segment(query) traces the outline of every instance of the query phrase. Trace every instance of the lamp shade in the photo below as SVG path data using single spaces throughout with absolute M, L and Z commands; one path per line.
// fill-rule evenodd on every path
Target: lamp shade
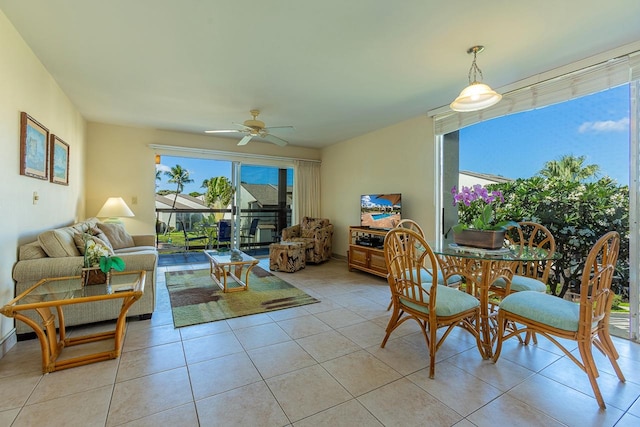
M 474 82 L 461 91 L 460 95 L 450 104 L 452 110 L 460 112 L 467 112 L 480 110 L 491 106 L 499 102 L 502 98 L 502 96 L 493 90 L 486 84 L 477 82 Z
M 109 197 L 105 203 L 97 214 L 97 217 L 107 217 L 111 218 L 124 217 L 134 217 L 134 214 L 121 197 Z

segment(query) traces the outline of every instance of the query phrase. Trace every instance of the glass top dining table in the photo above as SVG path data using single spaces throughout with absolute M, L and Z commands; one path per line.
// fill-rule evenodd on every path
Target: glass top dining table
M 491 293 L 491 286 L 497 279 L 501 278 L 510 283 L 517 268 L 520 263 L 530 261 L 552 261 L 561 258 L 561 254 L 557 252 L 550 253 L 543 249 L 519 245 L 513 245 L 494 250 L 460 246 L 454 243 L 440 242 L 429 242 L 430 247 L 438 259 L 445 281 L 451 276 L 458 275 L 462 277 L 465 283 L 464 290 L 478 298 L 480 302 L 480 324 L 477 325 L 483 346 L 483 357 L 489 359 L 492 355 L 497 333 L 496 306 L 490 302 Z

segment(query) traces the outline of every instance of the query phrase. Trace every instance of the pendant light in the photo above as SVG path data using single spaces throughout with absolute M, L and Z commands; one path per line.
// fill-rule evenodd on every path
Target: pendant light
M 502 96 L 496 92 L 487 85 L 481 82 L 483 78 L 482 72 L 476 63 L 476 55 L 484 50 L 484 46 L 479 45 L 471 47 L 467 51 L 468 54 L 473 54 L 473 61 L 468 76 L 469 86 L 462 90 L 460 94 L 450 105 L 452 110 L 460 112 L 467 112 L 480 110 L 492 106 L 501 100 Z M 480 80 L 477 79 L 479 74 Z

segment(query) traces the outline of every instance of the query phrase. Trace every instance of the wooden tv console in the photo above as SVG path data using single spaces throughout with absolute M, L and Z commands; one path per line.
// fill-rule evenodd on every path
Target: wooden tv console
M 388 272 L 384 256 L 383 245 L 384 239 L 388 230 L 374 229 L 352 225 L 349 229 L 349 240 L 348 263 L 349 272 L 355 269 L 360 270 L 386 278 Z

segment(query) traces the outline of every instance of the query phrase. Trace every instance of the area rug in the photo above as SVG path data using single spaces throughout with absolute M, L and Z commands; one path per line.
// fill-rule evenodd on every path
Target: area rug
M 278 310 L 315 303 L 320 301 L 260 267 L 256 265 L 249 274 L 249 289 L 244 291 L 225 293 L 215 284 L 210 276 L 209 269 L 176 271 L 165 273 L 167 289 L 169 293 L 175 328 L 253 314 Z

